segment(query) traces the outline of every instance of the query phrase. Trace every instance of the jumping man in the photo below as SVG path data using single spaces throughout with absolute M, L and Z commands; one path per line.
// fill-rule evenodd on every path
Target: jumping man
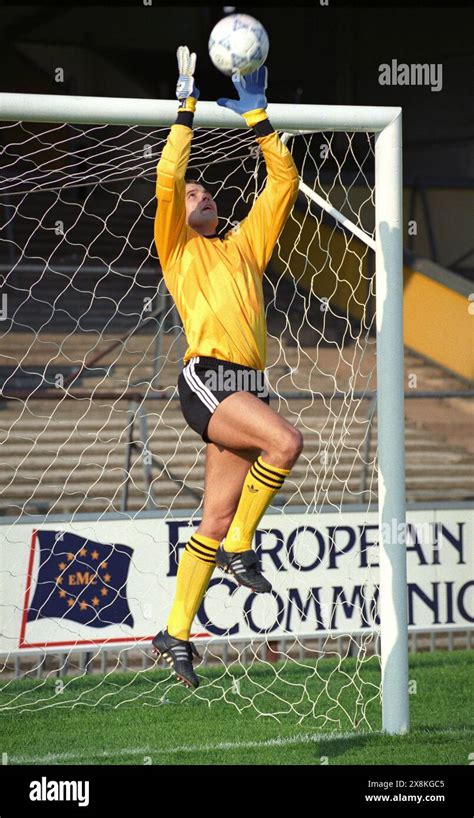
M 178 566 L 176 593 L 166 626 L 153 640 L 154 649 L 166 659 L 179 679 L 190 688 L 200 684 L 193 668 L 193 657 L 199 656 L 195 647 L 189 640 L 190 630 L 216 565 L 231 575 L 240 584 L 258 593 L 271 592 L 271 585 L 263 575 L 251 543 L 258 523 L 303 449 L 302 434 L 271 408 L 264 373 L 266 361 L 266 326 L 262 279 L 275 245 L 298 194 L 298 173 L 291 155 L 274 130 L 266 113 L 267 70 L 265 66 L 245 77 L 232 77 L 240 100 L 218 99 L 218 104 L 239 113 L 252 128 L 268 168 L 266 186 L 241 224 L 222 238 L 217 235 L 218 213 L 211 193 L 197 180 L 185 177 L 191 148 L 193 118 L 199 93 L 194 81 L 196 58 L 185 45 L 177 50 L 179 75 L 176 94 L 180 104 L 157 167 L 155 241 L 165 282 L 182 320 L 188 345 L 178 383 L 181 407 L 187 423 L 206 443 L 203 515 L 198 529 L 188 540 Z

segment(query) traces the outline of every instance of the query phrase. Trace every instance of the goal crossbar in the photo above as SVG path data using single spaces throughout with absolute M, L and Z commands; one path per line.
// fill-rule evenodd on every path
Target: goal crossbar
M 19 121 L 57 122 L 79 124 L 100 124 L 139 125 L 155 127 L 170 127 L 176 119 L 176 100 L 131 99 L 127 98 L 11 93 L 0 93 L 0 120 Z M 362 131 L 379 132 L 401 115 L 400 107 L 297 105 L 278 103 L 269 103 L 267 111 L 275 129 L 302 130 L 316 131 L 320 130 L 347 131 Z M 244 130 L 248 127 L 241 116 L 213 102 L 200 100 L 194 118 L 193 127 L 226 128 L 239 128 Z

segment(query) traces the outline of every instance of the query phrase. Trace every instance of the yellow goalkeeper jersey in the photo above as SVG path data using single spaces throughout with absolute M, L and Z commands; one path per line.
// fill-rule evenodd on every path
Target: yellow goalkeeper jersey
M 193 129 L 185 125 L 173 124 L 157 166 L 156 195 L 158 202 L 154 228 L 155 242 L 166 285 L 173 298 L 182 321 L 188 344 L 183 363 L 196 356 L 210 356 L 258 369 L 264 369 L 266 362 L 266 323 L 262 283 L 263 275 L 276 243 L 296 199 L 298 190 L 298 173 L 291 154 L 275 132 L 256 138 L 261 147 L 267 168 L 267 183 L 246 218 L 223 238 L 202 236 L 186 224 L 184 179 L 190 153 Z

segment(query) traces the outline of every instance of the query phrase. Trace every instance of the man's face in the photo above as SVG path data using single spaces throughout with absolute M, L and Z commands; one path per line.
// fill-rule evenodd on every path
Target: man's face
M 211 194 L 202 185 L 194 183 L 187 183 L 185 189 L 186 222 L 192 228 L 203 235 L 209 235 L 215 232 L 218 222 L 217 208 Z

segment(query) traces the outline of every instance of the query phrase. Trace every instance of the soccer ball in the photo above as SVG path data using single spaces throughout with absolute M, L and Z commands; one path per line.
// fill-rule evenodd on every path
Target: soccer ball
M 232 14 L 223 18 L 216 24 L 211 33 L 208 45 L 210 58 L 216 68 L 226 75 L 231 76 L 238 70 L 243 75 L 251 73 L 259 68 L 265 62 L 269 48 L 268 35 L 260 22 L 251 16 L 244 14 Z

